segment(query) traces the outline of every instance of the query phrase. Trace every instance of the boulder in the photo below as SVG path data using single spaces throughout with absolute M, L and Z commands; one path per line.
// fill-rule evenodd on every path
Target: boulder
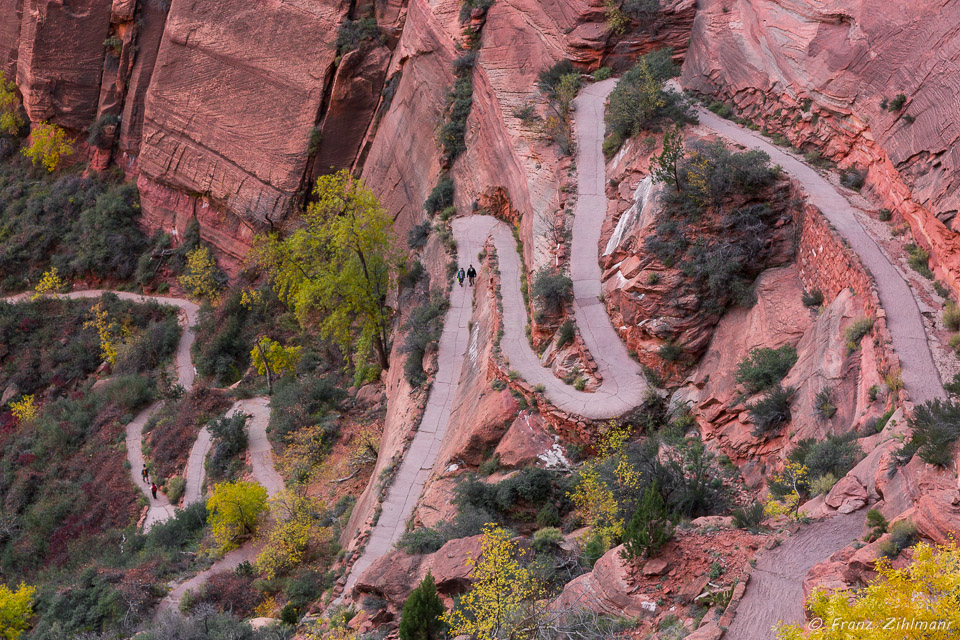
M 567 584 L 552 606 L 558 608 L 583 607 L 600 614 L 632 617 L 649 615 L 651 603 L 645 597 L 631 594 L 631 582 L 627 566 L 619 556 L 624 546 L 620 545 L 606 552 L 596 563 L 592 571 L 576 578 Z
M 831 489 L 825 499 L 825 504 L 844 514 L 853 512 L 865 506 L 867 499 L 867 490 L 855 476 L 847 475 L 839 480 Z
M 726 529 L 733 528 L 733 520 L 732 516 L 702 516 L 692 520 L 691 525 L 698 528 L 717 529 Z
M 956 533 L 960 530 L 960 494 L 955 490 L 940 490 L 920 496 L 915 504 L 913 520 L 919 534 L 926 538 L 939 543 L 946 543 L 956 537 Z
M 531 415 L 528 411 L 522 411 L 509 427 L 494 452 L 499 458 L 501 465 L 510 468 L 519 468 L 537 463 L 540 456 L 552 449 L 554 442 L 553 437 L 546 431 L 542 417 L 538 414 Z
M 383 399 L 385 395 L 383 385 L 378 383 L 371 383 L 363 386 L 356 392 L 356 399 L 360 404 L 367 405 L 372 405 L 379 404 Z
M 724 629 L 714 622 L 710 622 L 700 627 L 685 637 L 688 640 L 720 640 L 724 633 Z
M 670 566 L 666 559 L 660 558 L 653 558 L 644 563 L 642 572 L 646 576 L 662 576 L 669 570 Z
M 480 535 L 448 541 L 439 551 L 423 556 L 412 556 L 401 551 L 393 551 L 380 557 L 359 576 L 353 588 L 352 597 L 356 600 L 365 593 L 377 594 L 396 607 L 401 607 L 407 598 L 429 571 L 435 579 L 438 591 L 447 595 L 462 593 L 469 587 L 472 568 L 465 562 L 470 558 L 478 558 L 480 554 Z

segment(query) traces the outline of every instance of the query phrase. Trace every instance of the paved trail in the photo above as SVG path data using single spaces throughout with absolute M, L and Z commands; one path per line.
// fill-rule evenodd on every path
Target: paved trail
M 936 398 L 947 397 L 932 357 L 918 306 L 909 285 L 856 218 L 853 207 L 837 189 L 814 169 L 752 132 L 703 109 L 698 109 L 700 125 L 738 144 L 765 152 L 801 185 L 811 203 L 818 207 L 859 256 L 874 278 L 893 342 L 893 347 L 900 359 L 904 385 L 912 401 L 919 403 Z M 766 640 L 775 636 L 771 628 L 780 620 L 798 622 L 803 620 L 801 581 L 811 567 L 847 545 L 862 531 L 865 516 L 855 513 L 825 520 L 806 527 L 775 550 L 762 557 L 737 610 L 737 614 L 725 637 L 729 640 Z
M 912 401 L 919 403 L 936 398 L 947 398 L 930 351 L 920 312 L 909 286 L 895 266 L 891 264 L 874 240 L 859 223 L 849 202 L 834 186 L 810 166 L 767 141 L 760 135 L 703 109 L 699 109 L 698 114 L 701 125 L 738 144 L 767 153 L 774 164 L 778 164 L 801 185 L 809 201 L 818 207 L 859 256 L 874 278 L 892 337 L 894 349 L 900 358 L 904 385 Z
M 813 566 L 854 541 L 863 531 L 865 520 L 863 511 L 845 515 L 837 515 L 804 527 L 795 535 L 787 539 L 777 548 L 764 552 L 758 560 L 744 596 L 737 608 L 735 618 L 724 636 L 724 640 L 774 640 L 773 628 L 779 621 L 804 622 L 802 582 L 807 573 Z
M 266 433 L 270 415 L 269 397 L 256 397 L 237 401 L 227 412 L 228 416 L 238 411 L 247 414 L 248 447 L 251 463 L 253 479 L 265 487 L 271 497 L 283 490 L 284 482 L 274 465 L 273 452 Z M 173 516 L 177 510 L 161 492 L 155 500 L 150 494 L 150 485 L 143 482 L 140 474 L 144 464 L 142 449 L 142 431 L 149 419 L 163 404 L 159 400 L 139 413 L 126 427 L 127 456 L 132 480 L 149 501 L 149 509 L 143 524 L 144 530 Z M 190 356 L 195 337 L 195 328 L 199 306 L 187 300 L 161 296 L 146 296 L 127 292 L 109 291 L 122 299 L 141 303 L 151 301 L 176 307 L 183 311 L 185 320 L 175 358 L 177 381 L 187 391 L 193 388 L 195 378 L 195 370 Z M 189 589 L 196 589 L 216 573 L 232 569 L 245 560 L 254 560 L 259 550 L 254 544 L 247 544 L 223 557 L 207 569 L 174 588 L 160 604 L 160 611 L 175 610 L 183 593 Z M 204 426 L 191 449 L 185 472 L 184 506 L 201 500 L 205 473 L 204 462 L 213 442 L 208 428 Z M 100 297 L 106 290 L 84 290 L 66 293 L 61 296 L 73 299 Z M 18 302 L 29 298 L 32 294 L 24 293 L 6 299 L 11 302 Z
M 520 288 L 520 260 L 510 227 L 490 216 L 472 216 L 452 221 L 460 257 L 476 256 L 490 236 L 494 239 L 499 260 L 505 331 L 501 344 L 510 366 L 532 385 L 543 384 L 548 400 L 560 409 L 597 420 L 619 416 L 641 403 L 647 387 L 638 364 L 630 358 L 600 300 L 600 270 L 598 260 L 599 233 L 607 211 L 604 190 L 605 171 L 602 151 L 604 102 L 616 81 L 605 81 L 586 88 L 577 99 L 578 171 L 578 197 L 571 254 L 571 273 L 574 284 L 574 313 L 580 332 L 603 377 L 602 385 L 593 393 L 581 392 L 559 380 L 549 368 L 544 368 L 526 338 L 527 315 Z M 348 576 L 345 593 L 349 592 L 358 577 L 378 558 L 387 553 L 402 534 L 433 467 L 447 426 L 469 339 L 469 322 L 472 312 L 472 289 L 454 286 L 439 345 L 438 370 L 421 423 L 383 504 L 382 513 L 363 552 Z
M 600 301 L 599 237 L 606 213 L 605 168 L 602 152 L 604 102 L 618 80 L 612 79 L 587 86 L 576 99 L 578 197 L 571 249 L 571 273 L 574 284 L 574 309 L 577 326 L 604 379 L 596 393 L 579 392 L 559 381 L 530 348 L 524 330 L 528 320 L 519 285 L 520 261 L 510 228 L 488 215 L 454 219 L 453 227 L 461 257 L 475 255 L 490 236 L 495 242 L 499 260 L 505 331 L 501 344 L 510 366 L 531 384 L 542 384 L 550 403 L 572 413 L 595 419 L 619 416 L 640 403 L 647 388 Z M 740 144 L 766 152 L 804 187 L 811 202 L 820 208 L 861 257 L 876 279 L 895 348 L 901 359 L 903 380 L 911 398 L 918 402 L 945 395 L 931 356 L 917 305 L 905 281 L 858 222 L 849 203 L 834 187 L 814 170 L 749 131 L 702 110 L 701 125 Z M 469 337 L 471 302 L 466 289 L 454 287 L 441 341 L 437 380 L 430 394 L 422 423 L 383 505 L 383 511 L 367 545 L 348 577 L 346 594 L 369 564 L 389 551 L 402 534 L 436 459 L 447 425 Z M 768 557 L 781 569 L 775 573 L 760 573 L 748 589 L 730 639 L 759 640 L 778 619 L 798 619 L 801 603 L 800 582 L 808 569 L 851 541 L 860 531 L 864 517 L 853 513 L 809 526 Z

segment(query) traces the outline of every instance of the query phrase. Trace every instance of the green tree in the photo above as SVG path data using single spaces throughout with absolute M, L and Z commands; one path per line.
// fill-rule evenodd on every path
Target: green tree
M 4 72 L 0 69 L 0 133 L 6 133 L 14 136 L 24 124 L 24 120 L 20 113 L 20 102 L 17 95 L 15 83 L 8 81 Z
M 321 335 L 336 341 L 346 352 L 362 358 L 373 348 L 381 368 L 388 368 L 390 310 L 386 304 L 387 295 L 394 283 L 401 259 L 391 219 L 370 189 L 361 181 L 345 170 L 318 178 L 314 192 L 316 199 L 303 214 L 301 225 L 283 238 L 276 233 L 257 238 L 254 250 L 259 263 L 266 268 L 281 299 L 292 308 L 303 326 L 318 323 Z
M 656 77 L 644 57 L 625 77 L 626 84 L 622 80 L 617 90 L 611 93 L 606 120 L 611 129 L 624 136 L 636 135 L 653 120 L 659 109 L 666 104 L 662 89 L 664 83 Z
M 29 621 L 33 614 L 33 600 L 37 588 L 21 583 L 15 591 L 4 585 L 0 585 L 0 638 L 7 640 L 18 640 L 22 634 L 30 626 Z
M 439 640 L 446 627 L 440 617 L 445 611 L 444 605 L 437 594 L 435 582 L 430 571 L 410 595 L 404 604 L 399 627 L 399 634 L 400 640 Z
M 652 175 L 654 182 L 672 182 L 678 194 L 682 191 L 679 174 L 680 164 L 684 156 L 682 129 L 677 123 L 674 128 L 667 129 L 664 135 L 662 151 L 659 155 L 655 157 L 652 169 Z
M 237 547 L 237 539 L 256 532 L 260 517 L 267 507 L 267 490 L 256 482 L 238 481 L 217 484 L 207 502 L 208 520 L 220 550 L 225 552 Z
M 654 482 L 645 489 L 638 507 L 625 529 L 623 537 L 624 549 L 621 556 L 625 559 L 632 560 L 655 555 L 672 536 L 672 528 L 669 521 L 669 514 L 658 488 L 657 483 Z

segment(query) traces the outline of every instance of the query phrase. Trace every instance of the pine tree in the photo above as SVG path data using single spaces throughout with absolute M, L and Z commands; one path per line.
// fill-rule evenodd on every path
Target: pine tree
M 655 555 L 660 549 L 672 536 L 672 532 L 668 518 L 669 514 L 655 481 L 644 490 L 639 506 L 625 529 L 623 538 L 624 546 L 622 557 L 627 560 L 634 560 L 642 557 Z
M 682 127 L 678 124 L 672 129 L 666 129 L 663 140 L 663 146 L 661 154 L 655 157 L 652 166 L 652 174 L 654 182 L 672 182 L 678 194 L 682 191 L 679 174 L 679 167 L 684 155 Z
M 445 611 L 442 601 L 437 594 L 435 582 L 432 575 L 429 571 L 417 588 L 410 594 L 403 607 L 399 631 L 400 640 L 439 640 L 446 626 L 439 618 Z

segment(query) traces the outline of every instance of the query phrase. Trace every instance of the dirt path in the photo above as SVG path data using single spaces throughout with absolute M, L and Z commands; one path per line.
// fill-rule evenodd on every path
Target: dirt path
M 543 385 L 548 400 L 560 409 L 594 419 L 617 417 L 641 403 L 647 387 L 638 364 L 632 360 L 612 324 L 600 299 L 599 237 L 606 210 L 604 190 L 605 170 L 602 152 L 604 101 L 616 82 L 606 81 L 587 87 L 577 99 L 578 171 L 578 198 L 571 251 L 571 275 L 574 282 L 574 310 L 578 328 L 602 375 L 602 385 L 593 393 L 581 392 L 557 379 L 551 370 L 543 367 L 526 338 L 527 313 L 520 288 L 520 260 L 511 228 L 491 216 L 472 216 L 452 221 L 460 256 L 476 256 L 491 235 L 496 245 L 500 271 L 505 332 L 500 345 L 511 367 L 532 385 Z M 348 593 L 364 570 L 389 551 L 401 536 L 433 468 L 446 430 L 470 335 L 469 320 L 472 313 L 472 289 L 454 286 L 439 345 L 438 369 L 418 431 L 382 504 L 382 512 L 363 552 L 351 569 L 344 593 Z
M 837 515 L 804 527 L 778 547 L 762 554 L 758 560 L 743 597 L 736 610 L 736 616 L 724 636 L 724 640 L 771 640 L 776 637 L 772 629 L 780 621 L 803 622 L 803 605 L 802 582 L 808 571 L 815 565 L 849 544 L 863 532 L 865 517 L 863 511 L 845 515 Z
M 801 185 L 809 201 L 818 207 L 859 256 L 872 275 L 877 287 L 893 342 L 893 347 L 900 359 L 904 386 L 912 401 L 919 403 L 936 398 L 947 398 L 931 353 L 919 309 L 909 285 L 857 219 L 853 207 L 835 187 L 815 170 L 796 157 L 787 153 L 753 132 L 703 109 L 698 109 L 700 125 L 738 144 L 767 153 L 773 163 L 779 165 Z
M 267 437 L 266 431 L 270 418 L 269 399 L 264 396 L 237 401 L 227 412 L 228 416 L 238 411 L 248 415 L 247 429 L 248 433 L 248 451 L 250 455 L 253 479 L 264 487 L 270 497 L 277 495 L 284 487 L 283 479 L 275 469 L 272 448 Z M 251 542 L 226 554 L 207 569 L 176 585 L 159 604 L 157 613 L 177 610 L 181 599 L 188 590 L 195 590 L 207 582 L 213 575 L 232 570 L 244 561 L 253 562 L 259 553 L 261 547 L 255 542 Z
M 191 357 L 191 348 L 195 339 L 193 327 L 196 323 L 199 305 L 186 300 L 162 296 L 148 296 L 126 292 L 91 289 L 59 294 L 63 298 L 76 299 L 98 298 L 105 293 L 112 293 L 121 299 L 141 303 L 152 301 L 176 307 L 182 312 L 181 323 L 181 336 L 175 356 L 175 365 L 178 383 L 186 390 L 190 390 L 194 385 L 195 373 Z M 157 401 L 142 411 L 125 428 L 125 439 L 131 479 L 148 501 L 149 507 L 143 522 L 144 531 L 172 516 L 176 510 L 164 494 L 158 493 L 156 500 L 151 496 L 150 485 L 142 480 L 141 472 L 144 467 L 144 459 L 142 449 L 142 437 L 143 429 L 150 418 L 162 405 L 162 401 Z M 192 450 L 186 473 L 188 496 L 191 490 L 199 497 L 199 485 L 191 487 L 190 478 L 197 478 L 202 485 L 203 471 L 203 455 L 197 460 Z M 22 293 L 5 299 L 10 302 L 20 302 L 30 298 L 33 293 Z

